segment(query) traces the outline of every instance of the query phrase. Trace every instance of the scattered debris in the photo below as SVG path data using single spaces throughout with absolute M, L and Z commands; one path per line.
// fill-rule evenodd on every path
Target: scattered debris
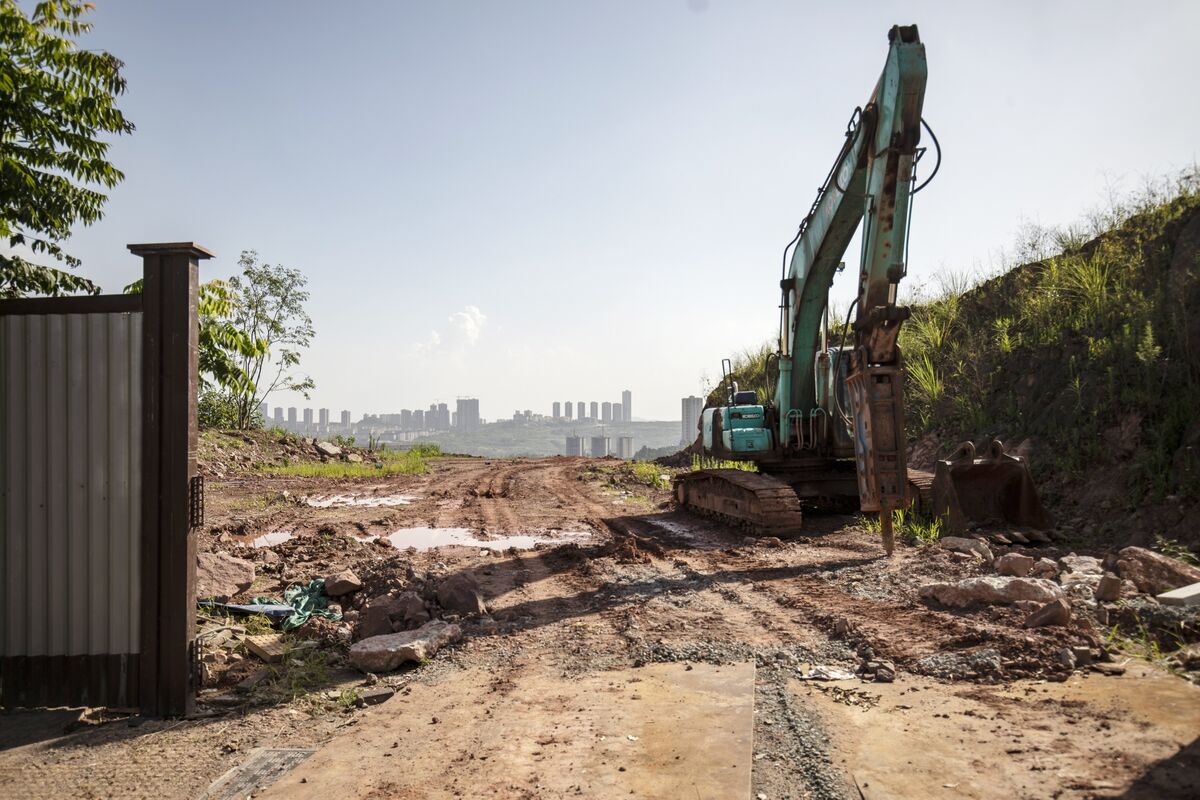
M 835 681 L 854 680 L 857 676 L 849 670 L 831 666 L 819 665 L 815 665 L 806 672 L 799 673 L 796 677 L 801 680 Z
M 469 573 L 458 573 L 442 581 L 437 588 L 437 598 L 440 605 L 447 610 L 463 614 L 477 614 L 482 615 L 487 613 L 486 606 L 480 594 L 477 580 Z

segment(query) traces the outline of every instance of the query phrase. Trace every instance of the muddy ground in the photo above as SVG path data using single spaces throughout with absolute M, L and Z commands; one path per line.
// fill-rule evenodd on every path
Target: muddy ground
M 1200 790 L 1200 688 L 1122 650 L 1088 614 L 1077 614 L 1069 627 L 1024 629 L 1022 612 L 1006 607 L 948 610 L 917 597 L 921 583 L 992 572 L 988 564 L 935 547 L 900 546 L 892 559 L 853 516 L 812 516 L 804 537 L 778 544 L 675 510 L 668 490 L 647 485 L 610 459 L 432 459 L 428 474 L 347 480 L 274 478 L 226 467 L 208 483 L 207 525 L 200 547 L 255 561 L 257 581 L 242 597 L 280 595 L 287 586 L 350 567 L 367 586 L 342 601 L 345 622 L 314 621 L 296 633 L 318 644 L 272 669 L 270 677 L 249 692 L 234 687 L 263 666 L 242 652 L 207 666 L 196 719 L 157 721 L 96 712 L 22 713 L 0 716 L 0 788 L 22 797 L 194 797 L 259 747 L 319 747 L 405 702 L 414 719 L 437 718 L 435 703 L 460 695 L 495 717 L 505 715 L 506 686 L 528 685 L 532 673 L 565 678 L 636 669 L 650 663 L 754 664 L 752 798 L 959 797 L 1196 797 Z M 426 587 L 460 571 L 476 577 L 490 614 L 459 619 L 465 640 L 419 666 L 378 677 L 399 694 L 382 707 L 358 707 L 367 680 L 345 662 L 361 605 L 378 593 Z M 506 785 L 474 786 L 471 765 L 484 747 L 471 725 L 440 729 L 435 753 L 405 744 L 404 787 L 382 779 L 361 797 L 587 797 L 543 773 L 515 771 Z M 799 680 L 813 664 L 856 670 L 866 659 L 893 663 L 895 682 Z M 386 537 L 410 528 L 460 528 L 464 542 L 425 550 L 397 548 Z M 1069 666 L 1062 657 L 1063 646 L 1092 651 L 1115 676 Z M 1036 548 L 1036 555 L 1057 558 L 1069 551 L 1053 544 Z M 416 532 L 397 537 L 402 546 L 438 534 Z M 429 736 L 415 725 L 409 737 Z

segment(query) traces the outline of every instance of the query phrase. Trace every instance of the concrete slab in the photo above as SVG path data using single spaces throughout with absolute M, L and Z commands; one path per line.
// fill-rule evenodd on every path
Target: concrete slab
M 1157 595 L 1157 600 L 1162 603 L 1168 605 L 1193 605 L 1200 604 L 1200 583 L 1195 583 L 1190 585 L 1182 587 Z
M 749 798 L 752 760 L 754 665 L 746 662 L 729 666 L 654 664 L 642 668 L 568 676 L 535 665 L 501 676 L 471 669 L 432 685 L 416 684 L 375 709 L 353 731 L 339 736 L 271 787 L 261 798 L 398 798 L 512 798 L 573 796 L 603 799 L 676 797 L 705 800 Z

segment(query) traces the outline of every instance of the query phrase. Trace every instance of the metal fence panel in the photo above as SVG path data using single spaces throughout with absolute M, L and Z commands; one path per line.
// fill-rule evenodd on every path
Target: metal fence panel
M 5 704 L 26 705 L 61 703 L 136 705 L 141 610 L 142 328 L 142 312 L 105 312 L 101 313 L 15 314 L 0 316 L 0 511 L 0 593 L 4 624 L 0 639 Z

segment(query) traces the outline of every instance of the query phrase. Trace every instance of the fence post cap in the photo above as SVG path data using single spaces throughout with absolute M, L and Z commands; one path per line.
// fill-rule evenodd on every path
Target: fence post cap
M 155 255 L 181 254 L 188 255 L 196 259 L 209 259 L 215 257 L 215 254 L 206 248 L 193 242 L 175 242 L 171 243 L 152 243 L 130 244 L 126 245 L 130 252 L 138 256 Z

